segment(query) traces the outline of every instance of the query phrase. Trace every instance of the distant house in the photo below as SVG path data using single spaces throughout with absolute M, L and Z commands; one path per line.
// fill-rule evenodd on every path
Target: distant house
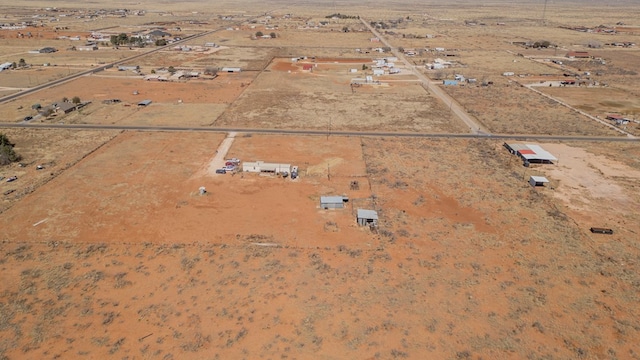
M 221 70 L 222 72 L 233 73 L 241 72 L 241 68 L 237 67 L 223 67 Z
M 12 67 L 12 63 L 10 62 L 5 62 L 7 63 L 0 64 L 0 71 L 6 70 L 11 68 Z
M 77 106 L 74 104 L 70 102 L 59 102 L 53 104 L 56 112 L 60 111 L 64 113 L 65 114 L 69 113 L 72 111 L 76 110 Z
M 98 47 L 95 45 L 91 45 L 89 46 L 78 46 L 77 45 L 76 50 L 81 51 L 94 51 L 98 50 Z
M 313 65 L 311 64 L 303 64 L 302 70 L 303 69 L 305 71 L 312 71 L 313 67 Z
M 71 112 L 77 109 L 78 105 L 71 102 L 65 101 L 57 101 L 48 106 L 44 107 L 39 107 L 38 110 L 41 114 L 45 114 L 47 115 L 55 113 L 61 113 L 66 114 Z
M 566 54 L 567 59 L 568 58 L 591 58 L 591 55 L 586 51 L 571 51 Z
M 626 118 L 621 115 L 615 114 L 610 114 L 606 116 L 606 119 L 614 121 L 616 124 L 617 125 L 624 125 L 628 124 L 630 120 Z
M 140 67 L 136 65 L 137 66 L 129 66 L 121 65 L 117 67 L 118 71 L 135 71 L 140 69 Z
M 458 85 L 458 80 L 443 80 L 443 84 L 446 86 L 454 86 Z
M 618 120 L 622 120 L 625 118 L 621 115 L 615 114 L 608 114 L 606 117 L 607 120 L 612 120 L 616 121 Z
M 159 38 L 170 37 L 171 35 L 170 33 L 157 29 L 148 33 L 147 35 L 152 38 Z

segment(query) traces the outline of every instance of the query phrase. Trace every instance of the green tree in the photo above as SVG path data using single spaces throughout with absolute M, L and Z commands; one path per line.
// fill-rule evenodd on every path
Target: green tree
M 117 35 L 117 44 L 115 45 L 125 44 L 129 42 L 129 39 L 126 33 L 119 33 L 121 34 Z
M 26 62 L 24 58 L 21 58 L 18 63 L 18 67 L 23 67 L 27 66 Z
M 17 154 L 14 150 L 15 144 L 11 143 L 7 136 L 0 132 L 0 165 L 7 165 L 12 162 L 16 162 L 21 160 L 21 156 Z
M 363 71 L 368 69 L 368 68 L 365 63 L 364 65 L 363 63 L 362 68 Z
M 159 39 L 155 41 L 155 45 L 158 46 L 165 46 L 167 45 L 167 41 L 164 39 Z
M 270 34 L 271 38 L 276 38 L 277 36 L 275 32 L 271 32 Z
M 176 70 L 173 66 L 169 66 L 167 70 L 172 74 L 173 74 L 177 71 Z
M 257 37 L 262 37 L 264 35 L 261 31 L 257 31 L 255 35 Z
M 72 103 L 75 104 L 80 104 L 81 100 L 78 96 L 74 96 L 72 99 Z

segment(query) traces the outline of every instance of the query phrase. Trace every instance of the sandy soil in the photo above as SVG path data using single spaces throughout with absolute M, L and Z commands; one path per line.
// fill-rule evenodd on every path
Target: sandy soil
M 528 169 L 561 181 L 554 189 L 532 189 L 523 178 L 521 164 L 505 151 L 500 142 L 456 140 L 406 140 L 238 135 L 227 156 L 248 160 L 287 161 L 301 165 L 301 178 L 296 181 L 253 174 L 200 177 L 224 136 L 207 134 L 124 133 L 0 215 L 4 237 L 0 267 L 9 280 L 0 285 L 6 305 L 0 307 L 3 356 L 13 357 L 108 356 L 187 358 L 217 357 L 222 358 L 345 358 L 506 358 L 606 358 L 638 353 L 637 274 L 632 269 L 640 255 L 630 236 L 640 230 L 632 218 L 640 198 L 637 187 L 620 186 L 632 206 L 615 210 L 615 234 L 604 238 L 586 232 L 584 219 L 600 217 L 609 208 L 569 206 L 561 196 L 571 177 L 597 178 L 582 164 L 591 154 L 571 144 L 542 144 L 560 157 L 560 164 Z M 382 222 L 377 234 L 355 226 L 352 210 L 319 210 L 317 202 L 320 194 L 349 194 L 351 205 L 377 208 Z M 597 158 L 601 171 L 612 169 L 615 183 L 639 178 L 627 165 Z M 578 186 L 585 198 L 606 195 Z M 205 185 L 209 195 L 197 196 L 197 187 Z M 348 188 L 352 180 L 359 181 L 360 191 Z
M 7 178 L 11 176 L 17 176 L 19 180 L 8 184 L 4 180 L 0 182 L 0 190 L 2 198 L 0 202 L 0 214 L 25 196 L 53 179 L 116 136 L 120 132 L 114 131 L 99 132 L 87 131 L 59 130 L 50 131 L 43 130 L 1 129 L 0 132 L 4 134 L 16 145 L 14 149 L 22 158 L 21 162 L 24 166 L 17 164 L 0 167 L 0 176 Z M 37 165 L 41 165 L 45 168 L 41 170 L 35 169 Z M 13 191 L 5 196 L 6 191 Z
M 640 148 L 637 143 L 587 142 L 543 143 L 561 162 L 526 168 L 495 139 L 434 139 L 316 136 L 269 136 L 238 133 L 226 157 L 289 163 L 300 166 L 299 180 L 245 173 L 210 176 L 208 170 L 227 134 L 206 133 L 43 131 L 10 129 L 6 131 L 30 164 L 0 169 L 1 175 L 19 174 L 18 182 L 0 184 L 3 190 L 16 186 L 0 216 L 0 358 L 257 359 L 640 359 L 639 264 Z M 214 19 L 221 13 L 244 18 L 281 7 L 271 20 L 261 15 L 258 21 L 279 22 L 280 15 L 293 12 L 295 20 L 282 20 L 281 38 L 251 41 L 257 28 L 223 31 L 206 38 L 230 47 L 214 54 L 163 53 L 140 61 L 144 71 L 173 64 L 190 68 L 241 66 L 251 70 L 210 81 L 169 84 L 148 83 L 108 73 L 81 79 L 0 107 L 0 117 L 20 120 L 34 103 L 75 96 L 94 101 L 87 109 L 51 121 L 132 124 L 234 125 L 251 127 L 446 132 L 463 131 L 444 106 L 409 79 L 351 90 L 348 69 L 360 65 L 323 62 L 310 73 L 282 59 L 306 55 L 329 59 L 356 58 L 355 47 L 371 46 L 365 33 L 341 33 L 342 26 L 355 21 L 332 20 L 324 29 L 293 30 L 310 20 L 316 22 L 335 11 L 335 4 L 253 3 L 215 3 L 216 13 L 202 14 L 202 3 L 150 4 L 145 0 L 137 4 L 113 3 L 125 7 L 163 7 L 147 16 L 74 23 L 74 31 L 114 25 L 114 30 L 140 28 L 210 17 L 213 29 L 226 22 Z M 604 42 L 616 37 L 561 29 L 558 25 L 591 25 L 638 21 L 638 8 L 620 2 L 597 6 L 550 3 L 546 22 L 540 21 L 540 7 L 517 4 L 424 4 L 359 4 L 347 9 L 371 19 L 404 20 L 390 39 L 395 46 L 441 46 L 454 50 L 461 67 L 445 71 L 495 81 L 488 89 L 470 86 L 448 90 L 493 132 L 587 135 L 615 135 L 593 122 L 578 117 L 502 77 L 502 71 L 558 74 L 561 69 L 519 57 L 515 53 L 554 55 L 550 50 L 524 50 L 510 41 L 550 39 L 562 49 L 584 49 L 588 40 Z M 611 85 L 602 92 L 565 94 L 567 102 L 609 109 L 613 88 L 628 105 L 639 88 L 637 50 L 602 49 L 597 52 L 608 61 L 604 70 L 590 63 L 572 63 L 570 68 L 604 72 L 597 79 Z M 380 225 L 374 231 L 356 226 L 354 212 L 359 207 L 378 210 Z M 344 210 L 319 209 L 320 195 L 344 195 L 351 198 Z M 552 182 L 547 188 L 531 188 L 527 182 L 529 175 L 546 175 Z M 590 226 L 612 227 L 613 235 L 591 234 Z M 10 58 L 31 47 L 7 43 Z M 434 39 L 402 38 L 412 34 L 437 33 Z M 128 106 L 145 97 L 154 100 L 149 107 Z M 121 98 L 125 104 L 103 105 L 101 99 Z M 47 160 L 47 173 L 36 171 L 32 165 Z M 476 20 L 489 25 L 466 26 L 464 20 Z M 426 52 L 419 60 L 432 60 L 434 54 Z M 35 1 L 29 5 L 47 7 L 50 3 Z M 12 87 L 26 80 L 11 77 Z M 207 195 L 198 195 L 199 186 L 206 186 Z

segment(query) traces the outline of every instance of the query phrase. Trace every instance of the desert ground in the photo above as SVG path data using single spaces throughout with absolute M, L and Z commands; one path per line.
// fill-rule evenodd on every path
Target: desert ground
M 505 0 L 479 6 L 476 2 L 367 4 L 218 2 L 214 5 L 194 1 L 78 4 L 67 1 L 17 3 L 5 8 L 0 31 L 0 62 L 17 64 L 0 72 L 0 132 L 10 139 L 21 159 L 0 169 L 0 359 L 98 358 L 157 359 L 639 359 L 640 227 L 639 58 L 640 11 L 633 1 L 607 4 L 588 2 L 514 4 Z M 220 161 L 233 158 L 295 165 L 299 177 L 238 171 L 215 174 Z M 75 51 L 95 34 L 145 36 L 157 29 L 169 45 L 117 46 L 104 39 L 95 51 Z M 557 158 L 553 163 L 528 165 L 505 149 L 504 143 L 538 144 Z M 358 226 L 357 209 L 377 210 L 378 226 Z M 323 209 L 321 196 L 347 196 L 343 209 Z M 64 100 L 82 106 L 69 112 L 41 109 Z M 544 176 L 550 181 L 544 186 L 529 186 L 530 176 Z M 570 51 L 587 51 L 589 58 L 568 58 Z M 450 64 L 441 69 L 428 69 L 438 58 Z M 613 234 L 592 233 L 592 227 L 613 229 Z M 46 45 L 58 49 L 53 53 L 33 53 Z M 469 121 L 485 131 L 470 134 Z M 613 115 L 625 118 L 619 124 L 606 118 Z M 377 39 L 367 26 L 375 26 L 382 39 Z M 547 49 L 531 45 L 548 40 Z

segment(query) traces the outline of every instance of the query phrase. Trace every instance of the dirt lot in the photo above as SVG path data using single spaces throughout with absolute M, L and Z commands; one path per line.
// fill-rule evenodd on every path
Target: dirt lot
M 290 161 L 301 166 L 301 178 L 295 181 L 256 174 L 206 176 L 206 167 L 223 135 L 151 133 L 124 133 L 3 213 L 2 272 L 8 275 L 0 290 L 7 302 L 1 309 L 2 352 L 6 356 L 148 356 L 174 358 L 201 358 L 204 353 L 221 358 L 327 357 L 436 358 L 546 357 L 551 358 L 617 358 L 638 355 L 637 273 L 632 270 L 640 255 L 632 240 L 640 229 L 632 219 L 640 202 L 637 187 L 630 186 L 640 175 L 628 167 L 634 158 L 615 160 L 595 157 L 599 170 L 593 170 L 590 151 L 571 144 L 541 144 L 558 155 L 561 163 L 525 169 L 497 142 L 457 140 L 410 140 L 268 136 L 238 136 L 228 155 L 250 160 Z M 381 225 L 378 234 L 356 227 L 351 210 L 318 210 L 320 194 L 348 194 L 356 206 L 365 203 L 380 211 Z M 599 179 L 618 186 L 628 204 L 613 211 L 602 197 L 614 194 L 574 185 L 568 179 L 585 177 L 593 183 Z M 522 177 L 531 174 L 547 174 L 556 187 L 533 190 Z M 614 235 L 593 235 L 586 230 L 595 220 L 615 228 Z M 577 208 L 568 194 L 593 201 L 591 206 Z M 638 154 L 638 146 L 620 144 L 616 150 Z M 349 190 L 351 180 L 358 179 L 361 190 Z M 209 194 L 197 196 L 197 187 L 205 185 Z
M 5 178 L 0 183 L 0 190 L 2 198 L 0 202 L 0 213 L 16 203 L 26 195 L 34 191 L 71 167 L 86 156 L 97 149 L 117 135 L 116 131 L 110 131 L 100 132 L 96 131 L 46 130 L 0 129 L 0 132 L 4 134 L 16 145 L 14 149 L 23 158 L 20 162 L 23 166 L 16 164 L 0 167 L 0 176 Z M 17 176 L 19 180 L 6 184 L 6 179 L 12 176 Z M 39 164 L 45 168 L 41 170 L 35 169 Z
M 292 63 L 290 59 L 276 59 L 265 72 L 259 75 L 253 83 L 214 124 L 221 126 L 241 126 L 246 127 L 299 128 L 330 130 L 376 130 L 399 131 L 448 132 L 460 132 L 462 127 L 456 118 L 452 118 L 447 107 L 436 99 L 430 96 L 417 81 L 393 82 L 393 76 L 379 78 L 381 85 L 367 85 L 351 88 L 350 83 L 352 78 L 364 78 L 364 72 L 350 73 L 349 68 L 361 69 L 362 60 L 349 61 L 342 64 L 320 62 L 316 63 L 304 62 L 314 66 L 311 71 L 303 71 L 303 62 Z
M 485 126 L 492 132 L 508 134 L 541 134 L 574 135 L 620 136 L 623 135 L 549 99 L 543 97 L 517 84 L 505 84 L 499 83 L 488 87 L 474 86 L 456 87 L 450 86 L 444 88 Z M 510 115 L 508 109 L 518 108 L 518 113 Z

